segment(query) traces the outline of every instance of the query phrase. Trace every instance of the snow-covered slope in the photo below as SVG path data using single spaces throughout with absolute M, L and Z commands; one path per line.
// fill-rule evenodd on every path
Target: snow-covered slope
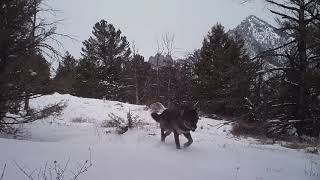
M 251 15 L 241 22 L 241 24 L 239 25 L 234 29 L 228 32 L 231 34 L 233 34 L 237 33 L 244 39 L 245 43 L 245 47 L 247 50 L 250 56 L 253 57 L 264 51 L 278 47 L 284 44 L 288 41 L 288 36 L 287 36 L 268 23 L 253 15 Z M 281 65 L 281 61 L 280 59 L 276 61 L 269 61 L 268 63 L 274 66 L 279 66 Z
M 25 139 L 21 140 L 0 138 L 0 173 L 3 165 L 7 164 L 3 180 L 24 179 L 24 175 L 18 168 L 16 163 L 28 173 L 33 172 L 34 179 L 37 179 L 38 172 L 45 167 L 49 168 L 56 161 L 63 166 L 69 161 L 64 179 L 69 179 L 72 175 L 71 171 L 76 172 L 84 161 L 90 158 L 93 165 L 78 179 L 139 180 L 149 179 L 158 180 L 178 180 L 211 179 L 228 180 L 232 179 L 239 180 L 281 180 L 285 179 L 296 180 L 318 180 L 320 176 L 320 156 L 308 154 L 274 145 L 262 145 L 251 139 L 244 139 L 233 137 L 230 133 L 231 126 L 225 126 L 218 128 L 221 121 L 201 117 L 197 130 L 192 134 L 194 142 L 188 149 L 175 150 L 173 135 L 169 136 L 164 144 L 160 142 L 160 133 L 159 126 L 151 119 L 150 112 L 146 106 L 131 105 L 119 102 L 80 98 L 69 95 L 54 94 L 31 100 L 31 106 L 37 109 L 62 101 L 67 105 L 60 116 L 47 118 L 25 126 Z M 117 116 L 125 118 L 129 109 L 132 114 L 145 122 L 143 126 L 130 130 L 122 135 L 115 134 L 111 129 L 101 127 L 101 123 L 111 120 L 108 114 L 112 113 Z M 186 141 L 184 137 L 179 137 L 182 144 Z M 85 121 L 77 121 L 81 118 Z

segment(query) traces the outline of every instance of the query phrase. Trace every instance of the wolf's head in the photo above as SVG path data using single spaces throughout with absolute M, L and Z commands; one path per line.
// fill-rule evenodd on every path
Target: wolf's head
M 184 109 L 183 111 L 182 118 L 184 121 L 185 126 L 189 129 L 193 131 L 195 131 L 196 130 L 199 117 L 197 111 L 197 109 Z

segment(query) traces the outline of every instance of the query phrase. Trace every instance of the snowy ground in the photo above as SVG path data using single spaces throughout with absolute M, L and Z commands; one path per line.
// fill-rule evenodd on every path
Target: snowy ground
M 160 142 L 160 131 L 158 126 L 151 118 L 150 113 L 145 106 L 130 105 L 118 102 L 79 98 L 68 95 L 55 94 L 50 96 L 46 96 L 32 100 L 31 106 L 38 109 L 50 104 L 62 101 L 67 105 L 62 114 L 56 118 L 51 117 L 31 124 L 24 127 L 24 140 L 6 139 L 0 137 L 0 177 L 2 166 L 7 165 L 3 180 L 10 180 L 27 179 L 22 171 L 18 169 L 18 165 L 29 174 L 34 171 L 32 175 L 37 180 L 39 171 L 46 167 L 53 167 L 56 161 L 63 167 L 69 161 L 64 179 L 69 179 L 85 161 L 91 159 L 92 165 L 79 179 L 112 180 L 124 179 L 139 180 L 149 179 L 158 180 L 168 179 L 179 180 L 211 179 L 224 180 L 320 180 L 320 156 L 286 148 L 275 145 L 262 145 L 251 139 L 241 139 L 233 137 L 229 132 L 231 126 L 225 126 L 218 129 L 214 126 L 222 122 L 213 119 L 201 118 L 197 130 L 192 134 L 194 142 L 189 148 L 176 151 L 172 135 L 168 137 L 165 144 Z M 110 120 L 108 114 L 112 113 L 117 116 L 125 118 L 129 109 L 134 115 L 138 115 L 147 125 L 129 131 L 123 135 L 118 135 L 114 133 L 104 133 L 111 129 L 101 128 L 101 123 Z M 186 141 L 184 137 L 180 137 L 182 143 Z M 80 123 L 75 119 L 82 119 Z

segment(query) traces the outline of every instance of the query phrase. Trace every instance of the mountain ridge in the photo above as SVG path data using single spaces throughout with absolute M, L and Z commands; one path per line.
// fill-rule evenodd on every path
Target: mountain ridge
M 276 28 L 267 22 L 261 19 L 254 15 L 250 15 L 241 22 L 238 26 L 233 29 L 231 29 L 228 33 L 232 35 L 238 34 L 242 37 L 245 43 L 244 47 L 247 51 L 250 57 L 254 57 L 264 51 L 278 47 L 286 43 L 288 39 L 289 39 L 287 35 L 281 32 Z M 267 64 L 273 66 L 280 66 L 284 61 L 278 58 L 274 58 L 273 60 L 268 60 Z

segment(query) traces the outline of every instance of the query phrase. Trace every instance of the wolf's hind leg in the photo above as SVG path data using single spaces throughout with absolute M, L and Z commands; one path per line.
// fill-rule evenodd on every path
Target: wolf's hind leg
M 177 131 L 175 130 L 173 131 L 175 140 L 176 146 L 177 149 L 181 149 L 180 146 L 179 135 Z
M 190 133 L 185 133 L 184 135 L 188 140 L 189 141 L 185 143 L 184 146 L 185 147 L 186 147 L 190 146 L 193 142 L 193 140 Z

